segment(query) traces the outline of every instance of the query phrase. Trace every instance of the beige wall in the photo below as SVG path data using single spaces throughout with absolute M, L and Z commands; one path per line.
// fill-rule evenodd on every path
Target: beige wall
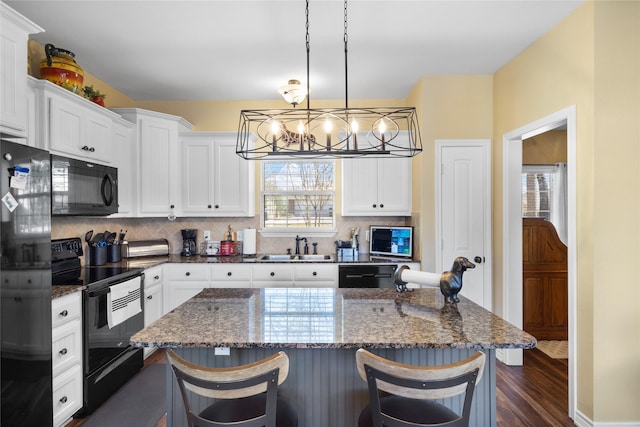
M 577 329 L 577 359 L 578 411 L 595 422 L 640 421 L 640 293 L 638 284 L 639 230 L 637 216 L 640 200 L 640 192 L 623 190 L 630 183 L 639 183 L 637 162 L 640 158 L 640 86 L 640 35 L 640 2 L 613 2 L 588 2 L 495 74 L 494 111 L 495 118 L 494 185 L 494 258 L 498 261 L 494 268 L 495 295 L 502 295 L 501 232 L 503 198 L 501 193 L 502 135 L 575 103 L 577 110 Z
M 420 122 L 423 146 L 423 153 L 414 158 L 413 209 L 419 214 L 418 223 L 422 245 L 422 270 L 435 271 L 435 258 L 435 139 L 491 139 L 493 119 L 492 102 L 493 80 L 491 75 L 478 75 L 476 76 L 449 76 L 423 77 L 412 91 L 410 99 L 418 101 Z
M 595 66 L 594 177 L 593 232 L 594 236 L 593 311 L 594 421 L 640 421 L 640 288 L 639 279 L 640 257 L 638 212 L 640 207 L 640 193 L 637 188 L 640 178 L 638 163 L 640 156 L 640 1 L 619 1 L 615 2 L 595 2 Z M 613 351 L 617 343 L 624 343 L 623 351 Z M 634 187 L 633 191 L 626 191 L 630 183 Z

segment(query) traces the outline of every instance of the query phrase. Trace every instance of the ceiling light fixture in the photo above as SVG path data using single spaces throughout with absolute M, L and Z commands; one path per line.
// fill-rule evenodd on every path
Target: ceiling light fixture
M 422 144 L 415 107 L 398 107 L 350 108 L 348 104 L 348 77 L 347 54 L 348 50 L 347 15 L 347 0 L 344 1 L 345 102 L 345 108 L 332 108 L 314 109 L 310 108 L 309 84 L 310 41 L 309 32 L 309 0 L 306 0 L 306 34 L 307 88 L 305 92 L 298 80 L 291 80 L 279 90 L 287 102 L 293 105 L 294 109 L 245 110 L 241 110 L 236 153 L 247 160 L 261 160 L 278 159 L 282 154 L 305 158 L 326 157 L 357 157 L 362 156 L 387 157 L 412 157 L 422 151 Z M 295 109 L 302 101 L 307 94 L 307 109 Z
M 299 80 L 290 79 L 287 84 L 280 87 L 278 92 L 282 95 L 286 102 L 294 106 L 294 108 L 299 104 L 303 102 L 307 93 L 302 85 Z

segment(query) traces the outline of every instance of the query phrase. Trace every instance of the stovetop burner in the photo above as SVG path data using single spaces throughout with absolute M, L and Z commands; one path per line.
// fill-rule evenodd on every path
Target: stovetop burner
M 99 266 L 81 267 L 80 257 L 83 255 L 81 239 L 77 238 L 72 238 L 68 239 L 62 239 L 52 240 L 52 285 L 81 285 L 93 287 L 101 286 L 140 275 L 144 269 L 136 268 L 126 268 L 118 266 Z

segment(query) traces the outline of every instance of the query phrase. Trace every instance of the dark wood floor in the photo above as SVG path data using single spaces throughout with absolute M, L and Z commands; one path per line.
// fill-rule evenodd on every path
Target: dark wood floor
M 524 351 L 524 366 L 509 366 L 497 361 L 497 427 L 556 427 L 575 426 L 568 416 L 568 359 L 553 359 L 536 349 Z
M 545 355 L 537 349 L 525 350 L 523 366 L 509 366 L 497 361 L 497 427 L 564 427 L 575 426 L 568 416 L 568 361 L 564 359 L 552 359 Z M 145 366 L 154 363 L 165 363 L 164 351 L 157 351 L 145 360 Z M 82 420 L 74 420 L 65 427 L 76 427 L 82 425 Z M 164 416 L 154 427 L 166 427 L 166 420 Z

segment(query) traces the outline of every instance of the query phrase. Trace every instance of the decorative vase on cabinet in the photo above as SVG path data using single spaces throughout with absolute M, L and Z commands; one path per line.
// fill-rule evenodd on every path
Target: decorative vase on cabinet
M 84 70 L 75 62 L 75 54 L 68 50 L 56 48 L 53 44 L 45 44 L 45 50 L 46 58 L 41 61 L 40 66 L 40 70 L 41 78 L 50 81 L 75 93 L 79 93 L 83 87 Z

